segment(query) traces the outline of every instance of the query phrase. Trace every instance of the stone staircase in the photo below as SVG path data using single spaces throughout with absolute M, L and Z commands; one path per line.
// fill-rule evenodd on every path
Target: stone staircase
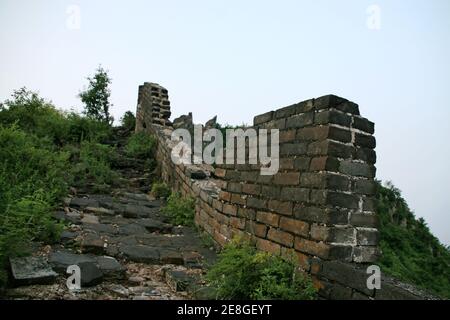
M 54 213 L 54 218 L 66 225 L 59 242 L 53 245 L 33 244 L 33 255 L 29 257 L 11 259 L 11 287 L 5 291 L 4 298 L 11 299 L 131 299 L 144 300 L 167 299 L 214 298 L 214 291 L 204 285 L 202 278 L 206 267 L 215 261 L 215 252 L 194 228 L 172 225 L 161 212 L 164 200 L 154 198 L 148 193 L 151 182 L 152 173 L 147 171 L 143 162 L 137 159 L 128 159 L 122 150 L 126 140 L 125 134 L 116 130 L 116 140 L 109 143 L 118 146 L 119 156 L 115 169 L 122 177 L 120 186 L 105 194 L 90 193 L 89 186 L 65 199 L 60 209 Z M 65 282 L 70 275 L 65 272 L 70 265 L 79 265 L 81 272 L 82 290 L 70 291 Z

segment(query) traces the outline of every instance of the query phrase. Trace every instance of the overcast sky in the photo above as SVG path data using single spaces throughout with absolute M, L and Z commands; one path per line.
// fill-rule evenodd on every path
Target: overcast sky
M 15 89 L 25 86 L 52 100 L 59 108 L 81 110 L 81 105 L 76 96 L 86 83 L 85 79 L 100 63 L 109 70 L 113 79 L 112 90 L 113 114 L 117 120 L 127 110 L 135 111 L 138 86 L 145 81 L 156 82 L 168 88 L 174 116 L 193 111 L 195 122 L 204 122 L 217 114 L 219 122 L 232 124 L 251 123 L 254 115 L 332 92 L 358 103 L 363 115 L 376 123 L 378 179 L 393 181 L 400 189 L 417 216 L 425 218 L 431 229 L 443 242 L 450 244 L 450 151 L 450 0 L 407 0 L 375 1 L 357 0 L 273 1 L 225 0 L 191 1 L 7 0 L 0 0 L 0 101 L 7 99 Z

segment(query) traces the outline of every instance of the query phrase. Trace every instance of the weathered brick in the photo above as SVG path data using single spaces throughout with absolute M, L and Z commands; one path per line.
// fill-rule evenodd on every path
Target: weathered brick
M 335 95 L 330 94 L 332 95 L 327 95 L 314 99 L 314 107 L 318 110 L 332 108 L 334 108 L 343 103 L 348 101 L 348 100 Z
M 306 188 L 288 187 L 284 187 L 281 189 L 280 198 L 282 200 L 288 200 L 302 202 L 308 202 L 309 198 L 310 190 Z
M 297 104 L 296 104 L 289 106 L 279 109 L 275 111 L 275 118 L 286 118 L 296 113 Z
M 236 193 L 240 193 L 242 189 L 242 185 L 240 183 L 236 182 L 229 182 L 227 185 L 227 191 Z
M 327 140 L 321 141 L 313 142 L 308 145 L 308 155 L 317 156 L 327 156 L 338 157 L 346 159 L 351 157 L 353 150 L 350 146 L 338 142 Z
M 226 170 L 224 169 L 219 168 L 215 168 L 214 171 L 214 176 L 221 178 L 224 178 L 226 174 Z
M 256 216 L 256 210 L 247 208 L 239 207 L 238 210 L 238 214 L 237 212 L 238 217 L 246 218 L 247 219 L 251 220 L 255 220 Z
M 337 283 L 334 283 L 331 289 L 329 297 L 330 300 L 351 300 L 352 298 L 352 289 L 348 287 L 343 286 Z
M 355 133 L 355 145 L 365 148 L 374 149 L 376 146 L 376 140 L 374 136 L 357 133 Z
M 225 177 L 225 179 L 230 180 L 238 180 L 240 176 L 239 172 L 234 170 L 226 170 Z
M 223 203 L 221 201 L 214 199 L 213 200 L 212 205 L 215 210 L 222 211 L 223 209 Z
M 375 164 L 376 162 L 376 154 L 374 150 L 366 148 L 354 148 L 353 154 L 353 158 L 356 160 L 361 160 L 370 164 Z
M 243 184 L 242 187 L 242 192 L 246 194 L 255 195 L 257 195 L 261 193 L 261 186 L 260 186 L 256 184 Z
M 322 242 L 311 241 L 300 237 L 296 237 L 294 243 L 295 249 L 301 252 L 320 257 L 320 258 L 327 259 L 329 254 L 330 246 Z
M 281 247 L 280 245 L 268 240 L 257 238 L 256 241 L 256 247 L 260 250 L 278 255 L 281 253 Z
M 246 231 L 248 231 L 250 233 L 262 238 L 266 237 L 268 227 L 266 225 L 254 222 L 255 221 L 247 221 L 246 224 Z
M 328 224 L 336 224 L 338 225 L 343 224 L 348 224 L 348 214 L 347 210 L 339 210 L 327 208 L 328 209 L 315 207 L 305 206 L 301 204 L 295 206 L 293 211 L 296 219 L 312 222 Z
M 289 143 L 281 144 L 279 151 L 281 156 L 289 156 L 304 155 L 307 153 L 307 149 L 308 145 L 307 144 L 302 142 L 303 143 Z
M 256 220 L 259 222 L 270 225 L 276 227 L 278 227 L 280 219 L 280 217 L 278 214 L 274 213 L 258 211 L 256 215 Z
M 325 110 L 327 111 L 322 111 L 315 114 L 315 117 L 314 122 L 317 124 L 335 124 L 347 127 L 350 127 L 350 125 L 352 121 L 352 117 L 344 113 L 334 110 Z
M 308 99 L 297 104 L 296 107 L 296 114 L 308 112 L 314 109 L 314 99 Z
M 328 174 L 330 173 L 326 174 L 326 188 L 330 190 L 345 191 L 349 191 L 351 186 L 349 178 L 341 175 L 333 174 Z
M 293 203 L 291 202 L 282 201 L 274 200 L 269 200 L 268 205 L 268 209 L 284 215 L 292 215 L 293 205 Z
M 280 228 L 286 231 L 305 237 L 307 237 L 309 233 L 309 224 L 305 222 L 295 219 L 293 219 L 285 217 L 281 217 L 279 227 L 280 225 Z
M 356 162 L 348 161 L 341 161 L 339 171 L 345 174 L 347 174 L 353 176 L 357 176 L 371 178 L 375 177 L 375 173 L 376 171 L 374 166 L 373 165 L 369 165 L 365 163 Z
M 268 186 L 262 186 L 261 191 L 261 195 L 263 196 L 272 199 L 281 197 L 280 196 L 280 187 L 279 187 L 275 185 L 270 185 Z
M 333 192 L 327 192 L 327 196 L 326 203 L 335 206 L 343 208 L 353 209 L 357 209 L 359 200 L 358 198 L 352 195 L 343 193 Z
M 335 281 L 346 284 L 346 285 L 366 294 L 371 295 L 373 294 L 373 290 L 367 288 L 367 278 L 368 276 L 364 268 L 357 268 L 352 264 L 347 263 L 340 261 L 323 261 L 322 265 L 322 269 L 319 274 L 321 276 L 332 281 Z
M 237 214 L 237 209 L 236 205 L 226 204 L 224 204 L 223 207 L 223 213 L 234 216 L 238 215 Z
M 253 197 L 249 197 L 247 200 L 247 206 L 251 208 L 261 209 L 265 209 L 266 207 L 266 200 L 261 199 Z
M 285 246 L 287 247 L 291 247 L 293 246 L 294 236 L 289 233 L 273 228 L 270 228 L 268 232 L 267 238 L 275 242 Z
M 231 199 L 231 193 L 223 191 L 220 191 L 219 194 L 219 199 L 222 200 L 229 202 Z
M 334 243 L 347 244 L 354 244 L 356 240 L 355 229 L 351 227 L 341 226 L 343 227 L 333 227 L 316 224 L 311 224 L 311 239 L 328 242 Z
M 292 130 L 286 130 L 280 131 L 279 136 L 279 143 L 283 143 L 290 142 L 294 141 L 296 138 L 296 130 L 294 129 L 290 129 Z
M 279 169 L 282 170 L 290 170 L 294 169 L 294 159 L 290 158 L 281 158 L 279 164 Z
M 328 126 L 316 126 L 314 127 L 310 127 L 298 129 L 297 134 L 297 139 L 300 140 L 324 140 L 328 138 L 328 134 L 329 128 Z
M 375 130 L 374 129 L 374 123 L 364 118 L 360 117 L 354 117 L 352 127 L 357 129 L 368 133 L 373 134 Z
M 255 171 L 243 171 L 245 172 L 241 172 L 241 176 L 240 177 L 241 181 L 252 182 L 256 182 L 258 178 L 259 174 L 259 172 Z
M 230 201 L 235 204 L 238 204 L 244 206 L 246 205 L 246 201 L 245 197 L 239 194 L 232 194 L 231 199 Z
M 358 247 L 354 247 L 353 254 L 353 261 L 357 263 L 369 263 L 376 262 L 380 256 L 380 252 L 378 247 L 364 246 L 356 246 Z
M 374 195 L 376 190 L 376 185 L 374 181 L 370 180 L 360 179 L 353 182 L 353 186 L 352 188 L 353 192 L 360 194 L 370 195 Z
M 272 111 L 265 113 L 254 117 L 254 125 L 258 125 L 269 121 L 273 119 L 274 112 Z
M 363 211 L 367 211 L 374 212 L 376 211 L 376 202 L 375 198 L 371 197 L 363 197 Z
M 352 226 L 359 227 L 364 227 L 375 228 L 379 226 L 379 219 L 377 215 L 375 214 L 356 213 L 352 213 L 350 219 L 350 223 Z
M 322 173 L 309 173 L 307 172 L 302 174 L 300 178 L 300 184 L 302 187 L 311 188 L 324 188 L 326 185 L 326 175 Z
M 287 128 L 299 128 L 304 127 L 313 123 L 314 119 L 314 114 L 311 112 L 307 112 L 309 113 L 304 113 L 292 116 L 292 117 L 287 118 L 286 125 Z
M 296 254 L 297 259 L 296 259 L 299 265 L 304 271 L 308 272 L 311 270 L 310 259 L 311 259 L 310 256 L 309 256 L 297 251 L 295 251 L 295 256 Z
M 309 168 L 310 158 L 308 157 L 301 156 L 297 157 L 293 158 L 295 159 L 291 159 L 293 162 L 293 169 L 297 170 L 298 171 L 307 171 Z M 281 170 L 281 167 L 280 168 Z
M 367 246 L 374 246 L 378 245 L 379 239 L 379 233 L 377 229 L 371 228 L 357 228 L 357 243 L 358 245 Z
M 277 173 L 274 177 L 274 183 L 278 185 L 298 185 L 300 181 L 300 173 L 296 172 L 289 172 L 287 173 Z
M 297 136 L 297 140 L 311 140 L 313 141 L 329 139 L 336 140 L 342 142 L 350 142 L 352 137 L 350 130 L 346 130 L 339 128 L 330 126 L 320 126 L 298 129 Z
M 246 229 L 245 228 L 245 219 L 235 217 L 231 217 L 230 220 L 230 225 L 234 228 L 242 230 Z
M 271 184 L 273 179 L 273 175 L 259 175 L 257 181 L 258 184 Z

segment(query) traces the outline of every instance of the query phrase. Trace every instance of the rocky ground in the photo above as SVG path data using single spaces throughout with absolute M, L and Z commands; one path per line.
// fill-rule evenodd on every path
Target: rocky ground
M 172 225 L 160 211 L 165 201 L 153 197 L 148 191 L 152 174 L 146 171 L 143 164 L 136 159 L 128 159 L 121 153 L 117 170 L 122 176 L 121 187 L 104 194 L 91 193 L 88 186 L 85 190 L 72 190 L 73 195 L 66 199 L 60 209 L 53 216 L 67 226 L 58 243 L 53 245 L 33 244 L 33 253 L 31 257 L 11 259 L 11 286 L 4 294 L 5 299 L 127 299 L 140 300 L 206 298 L 214 298 L 214 291 L 205 286 L 202 277 L 208 264 L 214 263 L 215 257 L 214 248 L 208 246 L 196 230 L 192 228 Z M 71 265 L 78 265 L 81 270 L 81 290 L 69 290 L 66 284 L 68 276 L 67 267 Z M 124 140 L 114 142 L 120 146 Z

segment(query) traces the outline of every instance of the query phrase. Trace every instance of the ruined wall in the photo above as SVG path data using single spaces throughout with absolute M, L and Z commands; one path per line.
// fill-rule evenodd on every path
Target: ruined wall
M 215 169 L 205 165 L 175 165 L 171 160 L 171 151 L 176 143 L 170 140 L 173 129 L 169 120 L 170 106 L 166 90 L 158 85 L 146 83 L 139 88 L 136 131 L 148 131 L 157 137 L 158 143 L 156 155 L 161 177 L 178 192 L 196 198 L 196 211 L 195 222 L 219 244 L 223 245 L 235 236 L 240 236 L 253 242 L 261 250 L 283 255 L 293 253 L 297 256 L 301 267 L 311 274 L 322 297 L 332 299 L 405 298 L 412 299 L 422 296 L 416 290 L 387 278 L 383 278 L 382 290 L 368 290 L 366 284 L 366 265 L 376 261 L 379 254 L 377 220 L 374 201 L 375 151 L 374 124 L 360 116 L 358 105 L 340 97 L 330 95 L 306 101 L 254 117 L 255 130 L 276 128 L 280 130 L 280 170 L 275 176 L 260 176 L 260 165 L 218 165 Z

